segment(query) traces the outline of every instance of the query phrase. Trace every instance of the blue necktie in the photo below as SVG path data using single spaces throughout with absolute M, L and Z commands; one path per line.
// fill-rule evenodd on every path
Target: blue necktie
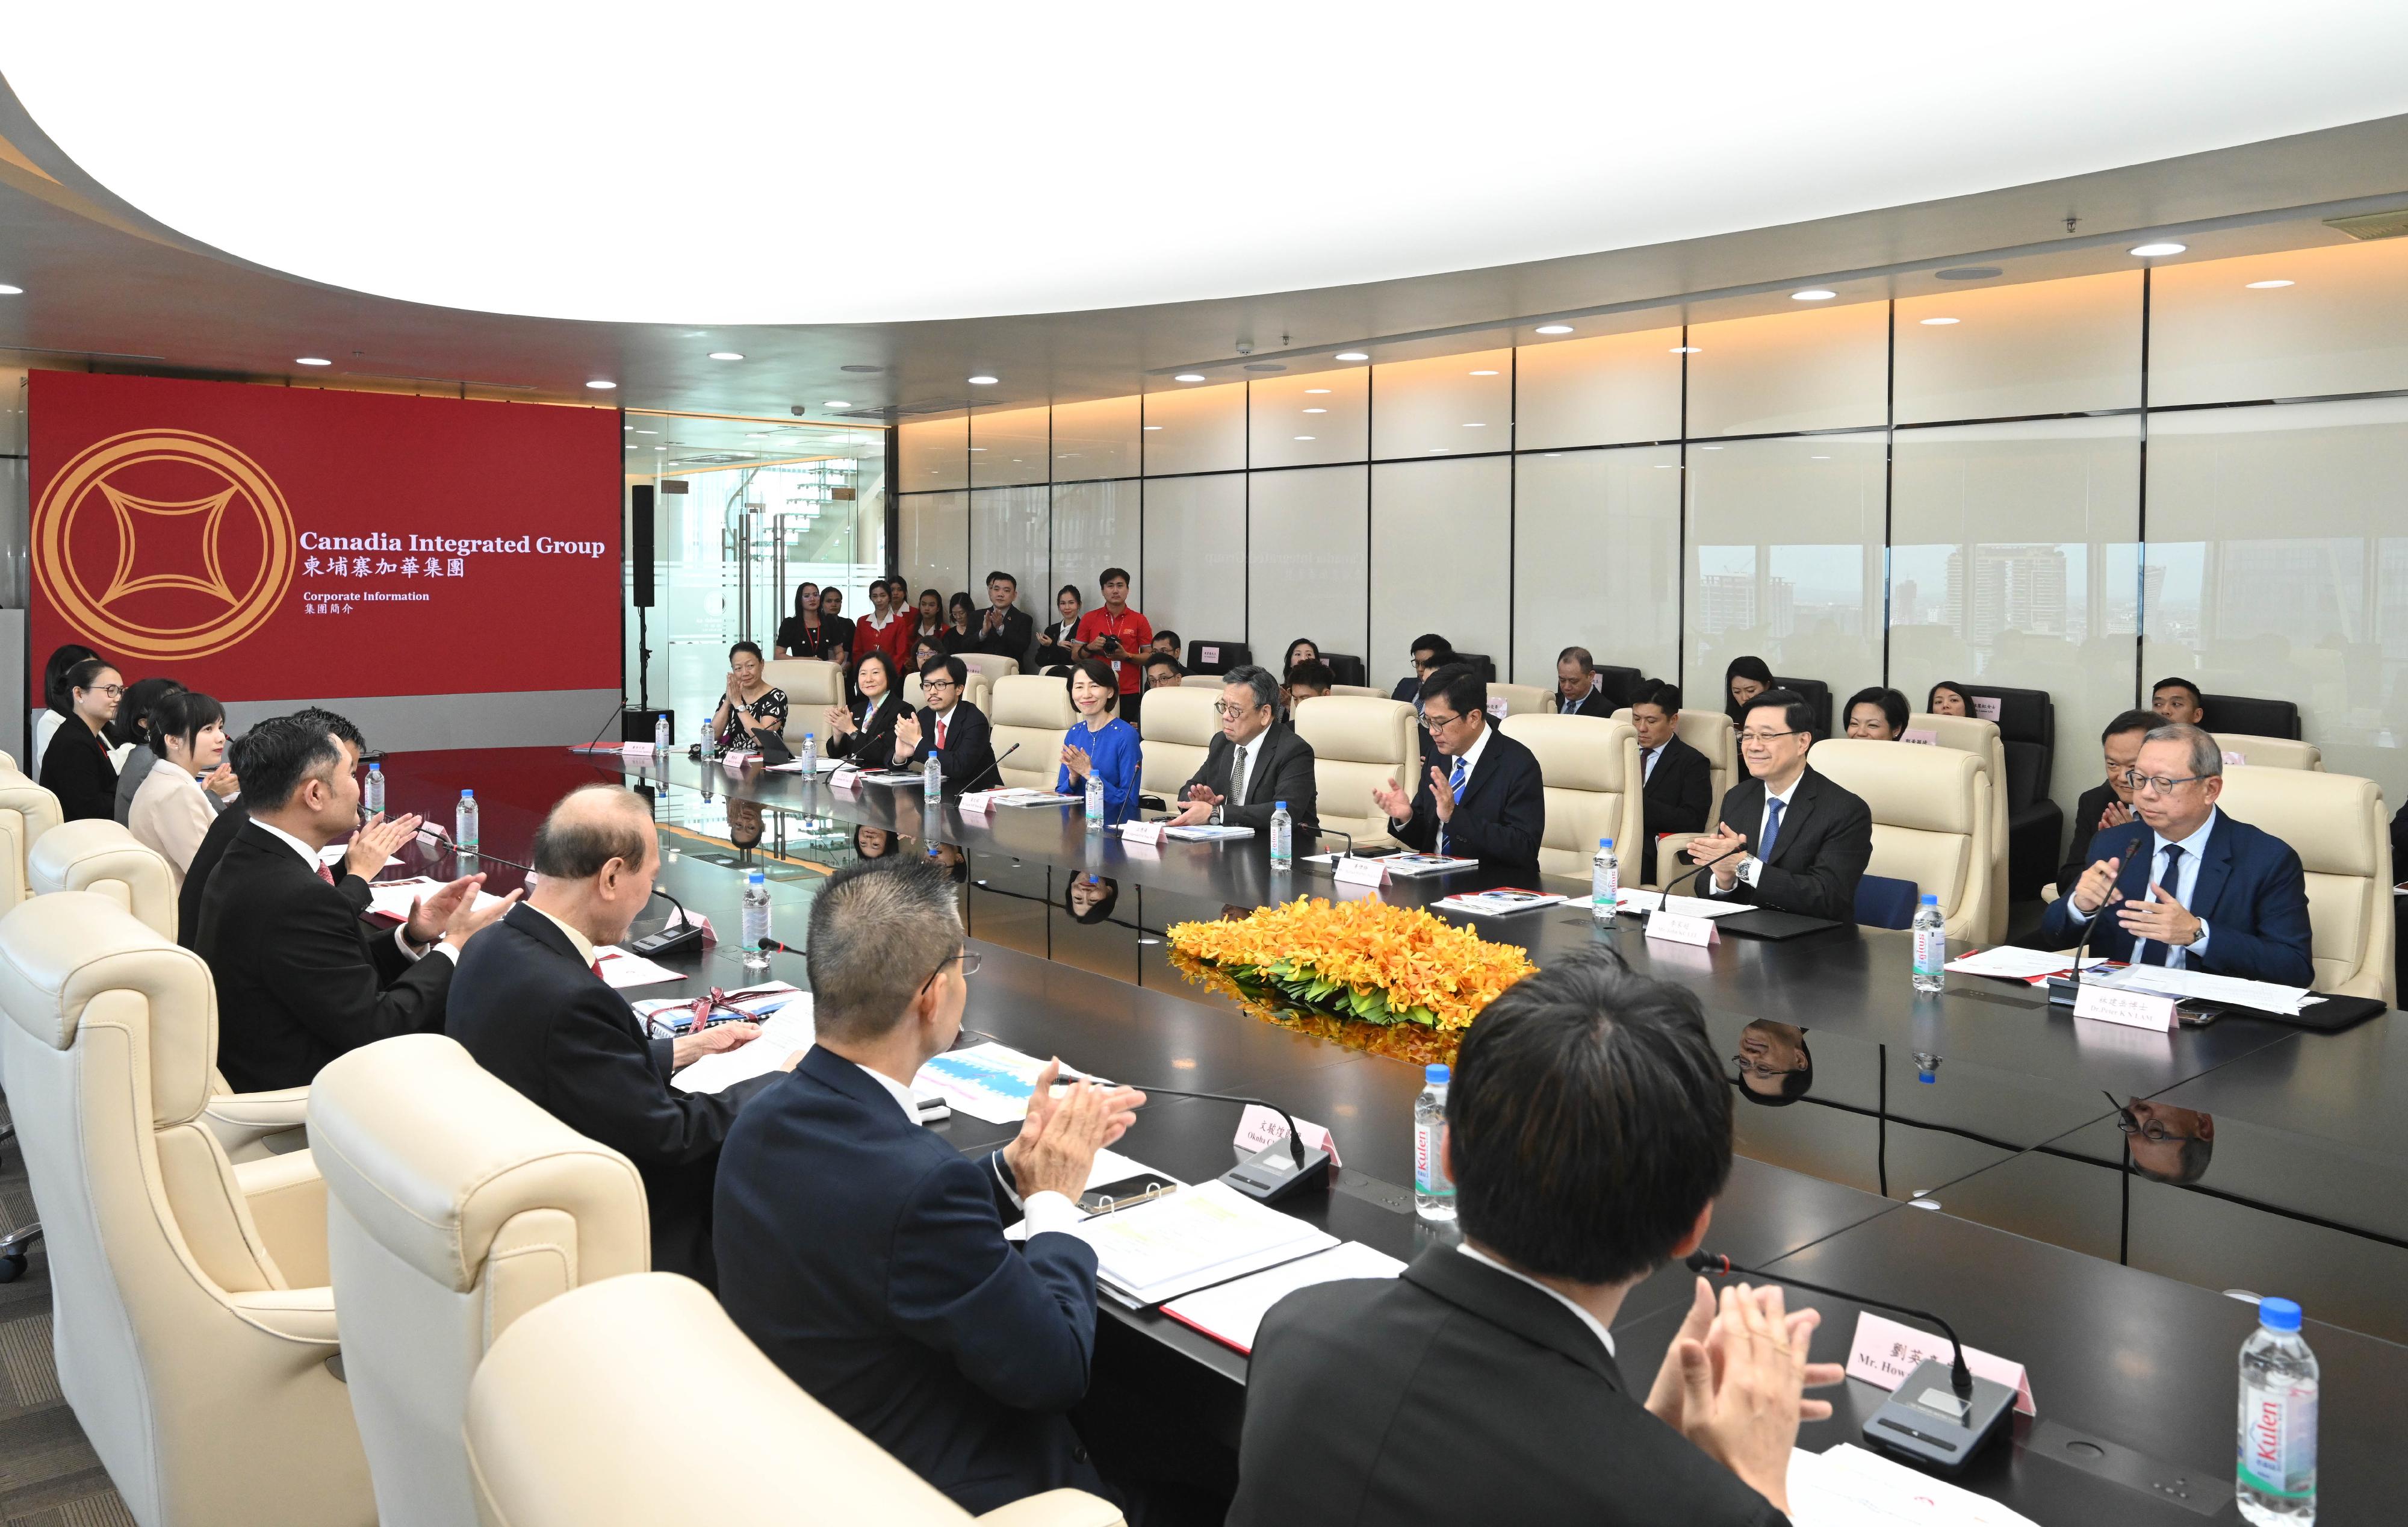
M 2162 883 L 2171 891 L 2179 891 L 2179 862 L 2185 851 L 2181 844 L 2169 844 L 2162 851 L 2168 862 Z M 2146 941 L 2140 956 L 2140 963 L 2161 967 L 2170 966 L 2172 947 L 2160 941 Z M 2148 893 L 2145 886 L 2142 894 L 2144 899 Z
M 1768 816 L 1756 857 L 1760 862 L 1770 862 L 1786 803 L 1778 798 L 1768 798 L 1767 805 Z
M 1455 803 L 1459 805 L 1464 792 L 1467 770 L 1467 760 L 1459 755 L 1454 761 L 1449 783 L 1451 794 Z M 1447 832 L 1442 827 L 1439 834 L 1438 851 L 1441 856 L 1447 852 Z

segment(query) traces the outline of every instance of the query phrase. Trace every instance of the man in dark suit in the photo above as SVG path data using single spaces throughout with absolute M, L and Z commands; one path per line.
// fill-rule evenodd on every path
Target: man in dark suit
M 650 1037 L 627 1002 L 597 972 L 595 949 L 620 941 L 649 900 L 659 862 L 655 830 L 645 800 L 622 787 L 597 784 L 576 790 L 556 804 L 540 829 L 532 857 L 539 881 L 536 893 L 466 952 L 454 982 L 444 1029 L 482 1066 L 576 1131 L 628 1156 L 643 1177 L 650 1214 L 652 1266 L 713 1285 L 710 1225 L 713 1179 L 722 1145 L 740 1107 L 779 1073 L 752 1078 L 716 1093 L 682 1091 L 670 1086 L 672 1074 L 699 1057 L 754 1040 L 759 1029 L 749 1022 L 725 1023 L 677 1037 Z
M 1641 753 L 1643 818 L 1642 881 L 1656 884 L 1658 837 L 1669 832 L 1703 832 L 1712 800 L 1712 766 L 1704 755 L 1676 735 L 1682 699 L 1678 686 L 1663 681 L 1649 681 L 1631 703 L 1631 716 Z
M 991 608 L 982 615 L 976 633 L 975 650 L 1018 662 L 1025 661 L 1032 645 L 1034 629 L 1031 616 L 1016 607 L 1017 586 L 1014 576 L 999 569 L 989 573 L 985 583 Z
M 2089 951 L 2106 958 L 2305 987 L 2313 983 L 2312 930 L 2301 860 L 2290 846 L 2260 829 L 2219 813 L 2223 755 L 2216 738 L 2195 725 L 2161 724 L 2144 736 L 2130 779 L 2137 823 L 2097 832 L 2084 873 L 2044 913 L 2041 930 L 2054 947 L 2071 946 L 2103 910 L 2110 916 L 2090 933 Z
M 474 903 L 482 875 L 464 876 L 423 899 L 393 934 L 370 933 L 359 919 L 367 903 L 366 882 L 420 825 L 416 816 L 358 824 L 359 786 L 347 745 L 308 719 L 295 715 L 265 721 L 236 741 L 232 753 L 250 812 L 209 876 L 196 930 L 195 949 L 210 966 L 220 1011 L 219 1067 L 236 1092 L 303 1087 L 333 1058 L 383 1037 L 438 1029 L 461 946 L 499 915 L 501 902 L 480 913 Z M 340 878 L 322 863 L 320 852 L 356 828 Z
M 1796 691 L 1767 689 L 1750 700 L 1740 734 L 1741 754 L 1751 774 L 1727 792 L 1716 830 L 1692 840 L 1685 851 L 1692 865 L 1714 865 L 1705 876 L 1709 894 L 1816 917 L 1853 922 L 1856 892 L 1871 857 L 1871 815 L 1864 800 L 1806 765 L 1813 739 L 1813 709 Z
M 2090 862 L 2090 848 L 2097 832 L 2125 826 L 2135 820 L 2128 780 L 2146 733 L 2164 723 L 2153 711 L 2129 710 L 2115 716 L 2101 734 L 2106 779 L 2081 795 L 2073 810 L 2071 845 L 2055 882 L 2060 895 L 2076 884 Z
M 1595 949 L 1552 964 L 1501 994 L 1464 1038 L 1447 1095 L 1447 1150 L 1463 1240 L 1427 1248 L 1397 1278 L 1328 1282 L 1287 1295 L 1265 1318 L 1252 1355 L 1231 1527 L 1349 1522 L 1411 1527 L 1511 1521 L 1517 1527 L 1771 1527 L 1787 1507 L 1785 1478 L 1799 1421 L 1831 1414 L 1801 1390 L 1842 1381 L 1842 1367 L 1805 1361 L 1817 1311 L 1786 1312 L 1779 1287 L 1727 1290 L 1719 1312 L 1705 1278 L 1696 1280 L 1691 1309 L 1646 1392 L 1620 1371 L 1611 1327 L 1628 1292 L 1663 1262 L 1698 1248 L 1731 1162 L 1731 1101 L 1696 998 L 1684 988 L 1632 974 L 1613 952 Z
M 1277 803 L 1284 801 L 1295 828 L 1308 830 L 1317 824 L 1314 751 L 1279 716 L 1280 686 L 1266 669 L 1244 664 L 1226 672 L 1218 709 L 1221 730 L 1211 741 L 1206 760 L 1180 792 L 1182 807 L 1173 822 L 1189 827 L 1211 821 L 1266 830 Z
M 1053 1065 L 1039 1078 L 1020 1136 L 1001 1151 L 972 1159 L 918 1124 L 911 1078 L 957 1037 L 975 955 L 966 951 L 950 881 L 927 864 L 855 864 L 832 876 L 812 903 L 807 951 L 818 1040 L 800 1064 L 738 1119 L 720 1165 L 716 1232 L 723 1304 L 738 1325 L 797 1384 L 967 1510 L 980 1514 L 1054 1487 L 1099 1488 L 1098 1475 L 1064 1414 L 1086 1394 L 1094 1347 L 1096 1259 L 1091 1246 L 1068 1233 L 1096 1151 L 1125 1131 L 1143 1096 L 1080 1082 L 1055 1100 Z M 1018 1251 L 1003 1236 L 1005 1220 L 1023 1217 L 1028 1234 Z
M 1450 640 L 1436 633 L 1426 633 L 1415 638 L 1411 648 L 1412 673 L 1399 681 L 1393 692 L 1394 699 L 1410 703 L 1416 701 L 1422 682 L 1432 672 L 1454 662 L 1454 652 Z
M 962 701 L 968 670 L 956 655 L 931 658 L 920 671 L 925 703 L 914 716 L 898 719 L 896 728 L 897 769 L 922 769 L 932 751 L 939 757 L 946 795 L 992 786 L 994 758 L 989 720 L 974 706 Z
M 1602 683 L 1590 650 L 1581 646 L 1569 646 L 1559 655 L 1556 665 L 1558 680 L 1557 703 L 1558 713 L 1608 717 L 1628 701 L 1622 695 L 1610 691 Z
M 178 944 L 197 951 L 200 911 L 209 876 L 250 815 L 239 794 L 226 800 L 196 849 L 179 895 Z M 294 714 L 330 732 L 345 749 L 354 769 L 366 752 L 364 735 L 343 715 L 311 706 Z M 337 884 L 365 914 L 368 903 L 366 881 L 347 875 Z M 224 764 L 233 772 L 234 748 L 229 744 Z
M 1452 664 L 1435 670 L 1423 682 L 1419 693 L 1422 725 L 1443 763 L 1430 765 L 1416 795 L 1408 799 L 1394 779 L 1373 792 L 1374 802 L 1390 817 L 1392 835 L 1412 848 L 1478 858 L 1484 867 L 1534 878 L 1538 873 L 1538 851 L 1544 835 L 1545 811 L 1541 773 L 1531 751 L 1495 729 L 1486 713 L 1486 684 L 1469 665 Z

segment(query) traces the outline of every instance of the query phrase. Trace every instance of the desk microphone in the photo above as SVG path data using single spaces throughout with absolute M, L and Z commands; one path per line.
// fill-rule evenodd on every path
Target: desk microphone
M 999 781 L 1000 765 L 1013 754 L 1020 750 L 1022 743 L 1014 742 L 1003 755 L 991 758 L 989 764 L 969 777 L 959 788 L 959 793 L 969 793 L 970 784 L 980 779 L 990 771 L 995 771 Z
M 648 958 L 655 958 L 677 954 L 700 945 L 703 936 L 702 930 L 674 896 L 655 885 L 652 895 L 669 900 L 678 915 L 678 923 L 625 945 L 630 953 Z
M 1310 1187 L 1327 1187 L 1334 1168 L 1327 1152 L 1306 1145 L 1293 1114 L 1266 1099 L 1200 1091 L 1140 1087 L 1148 1097 L 1164 1096 L 1258 1105 L 1277 1113 L 1287 1125 L 1287 1140 L 1272 1143 L 1223 1174 L 1220 1180 L 1240 1192 L 1267 1203 L 1277 1203 Z M 1104 1078 L 1089 1077 L 1101 1085 L 1136 1085 L 1107 1082 Z
M 1701 1250 L 1689 1254 L 1684 1263 L 1691 1271 L 1711 1275 L 1745 1275 L 1916 1318 L 1939 1327 L 1951 1342 L 1953 1361 L 1947 1365 L 1927 1359 L 1911 1371 L 1862 1430 L 1867 1443 L 1951 1471 L 1963 1464 L 1994 1433 L 2017 1400 L 2017 1390 L 1972 1375 L 1964 1359 L 1962 1345 L 1949 1322 L 1928 1311 L 1811 1283 L 1782 1274 L 1740 1266 L 1726 1256 Z
M 2084 984 L 2083 958 L 2098 928 L 2108 916 L 2111 907 L 2108 901 L 2104 900 L 2086 921 L 2072 956 L 2073 968 L 2071 976 L 2050 976 L 2047 987 L 2050 1005 L 2071 1005 L 2077 1002 Z M 2140 849 L 2150 829 L 2142 824 L 2123 853 L 2108 856 L 2120 861 Z M 2064 895 L 2070 905 L 2072 892 L 2069 888 Z

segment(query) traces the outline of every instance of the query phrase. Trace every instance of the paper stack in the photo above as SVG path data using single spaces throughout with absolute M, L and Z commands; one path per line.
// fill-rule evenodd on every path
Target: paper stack
M 1099 1290 L 1128 1307 L 1142 1308 L 1336 1246 L 1336 1237 L 1255 1202 L 1217 1180 L 1080 1223 L 1069 1230 L 1097 1252 Z
M 1356 1242 L 1347 1242 L 1324 1251 L 1241 1278 L 1200 1290 L 1165 1304 L 1161 1312 L 1243 1354 L 1250 1354 L 1262 1322 L 1272 1305 L 1290 1292 L 1316 1284 L 1345 1279 L 1393 1278 L 1403 1271 L 1405 1263 Z

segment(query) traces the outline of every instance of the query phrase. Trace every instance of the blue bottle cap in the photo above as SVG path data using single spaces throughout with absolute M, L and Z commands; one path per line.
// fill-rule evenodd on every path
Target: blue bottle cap
M 765 879 L 765 871 L 759 868 L 752 868 L 748 872 L 748 881 L 756 884 L 763 883 Z
M 2264 1297 L 2259 1302 L 2260 1322 L 2264 1327 L 2280 1332 L 2295 1332 L 2300 1331 L 2302 1319 L 2300 1307 L 2295 1301 L 2279 1297 Z
M 1451 1074 L 1450 1069 L 1446 1064 L 1433 1064 L 1426 1065 L 1426 1083 L 1432 1085 L 1445 1085 L 1449 1082 Z
M 1921 904 L 1928 906 L 1937 906 L 1937 897 L 1935 893 L 1926 893 L 1921 896 Z
M 464 788 L 461 793 L 463 799 L 473 799 L 473 789 Z
M 1610 849 L 1613 847 L 1613 840 L 1610 838 L 1600 838 L 1599 843 L 1601 849 Z
M 368 766 L 370 773 L 380 773 L 380 762 L 372 760 Z
M 1283 800 L 1279 800 L 1275 802 L 1275 809 L 1281 811 L 1286 811 L 1286 802 Z

